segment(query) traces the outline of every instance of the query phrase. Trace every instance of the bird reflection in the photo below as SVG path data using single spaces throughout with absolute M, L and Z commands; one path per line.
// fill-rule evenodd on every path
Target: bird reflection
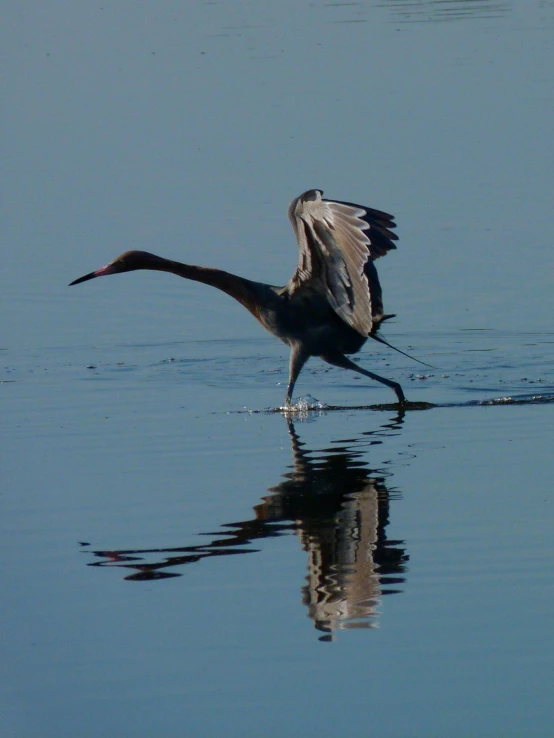
M 376 627 L 378 620 L 378 608 L 382 595 L 400 592 L 408 558 L 403 540 L 388 540 L 386 534 L 391 498 L 400 496 L 390 485 L 390 471 L 386 476 L 369 468 L 363 458 L 368 446 L 382 443 L 380 437 L 397 434 L 403 421 L 402 411 L 390 422 L 357 438 L 340 441 L 321 451 L 309 451 L 301 440 L 291 419 L 287 420 L 292 447 L 293 464 L 280 483 L 268 489 L 268 493 L 254 509 L 254 517 L 248 520 L 224 524 L 219 532 L 202 534 L 211 537 L 210 542 L 202 545 L 141 550 L 116 550 L 91 552 L 102 561 L 94 561 L 90 566 L 114 566 L 134 570 L 124 578 L 135 581 L 181 576 L 173 569 L 212 557 L 253 553 L 252 543 L 258 540 L 296 533 L 308 557 L 308 573 L 302 591 L 302 599 L 316 628 L 323 633 L 322 640 L 331 640 L 334 630 Z

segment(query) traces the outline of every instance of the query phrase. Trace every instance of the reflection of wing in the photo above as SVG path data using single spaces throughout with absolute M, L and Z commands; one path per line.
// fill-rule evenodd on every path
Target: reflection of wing
M 308 283 L 314 281 L 322 285 L 330 305 L 343 320 L 363 336 L 370 335 L 374 321 L 378 323 L 383 311 L 381 289 L 373 261 L 397 246 L 393 243 L 398 237 L 388 229 L 396 227 L 392 216 L 386 213 L 350 203 L 325 200 L 320 190 L 310 190 L 294 200 L 289 207 L 288 213 L 296 235 L 300 251 L 298 267 L 288 286 L 291 293 Z
M 308 552 L 308 570 L 307 583 L 303 589 L 303 600 L 309 609 L 309 615 L 318 629 L 327 632 L 356 628 L 373 628 L 377 626 L 377 609 L 382 594 L 378 567 L 373 555 L 379 544 L 379 490 L 383 487 L 377 480 L 367 479 L 362 489 L 354 494 L 345 495 L 340 509 L 334 517 L 334 525 L 322 526 L 315 537 L 312 531 L 302 531 L 303 548 Z
M 312 451 L 302 442 L 291 420 L 287 418 L 293 457 L 292 472 L 289 466 L 281 480 L 255 508 L 255 518 L 221 525 L 220 531 L 205 533 L 202 544 L 165 548 L 88 551 L 97 559 L 87 565 L 95 567 L 121 568 L 131 572 L 124 578 L 129 581 L 149 581 L 181 576 L 180 569 L 208 558 L 255 553 L 264 547 L 252 548 L 255 541 L 297 534 L 309 560 L 306 583 L 302 588 L 302 598 L 317 629 L 323 633 L 320 640 L 331 640 L 333 631 L 355 628 L 372 628 L 378 625 L 378 605 L 383 595 L 401 592 L 408 558 L 403 540 L 387 540 L 386 530 L 389 524 L 390 496 L 385 477 L 374 477 L 364 458 L 368 443 L 368 436 L 385 437 L 396 434 L 403 423 L 403 412 L 397 418 L 348 442 L 340 441 L 329 448 Z

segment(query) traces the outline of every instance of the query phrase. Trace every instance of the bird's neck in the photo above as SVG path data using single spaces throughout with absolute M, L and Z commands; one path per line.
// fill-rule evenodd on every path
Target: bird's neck
M 263 300 L 264 285 L 243 278 L 225 271 L 213 268 L 197 266 L 169 260 L 165 260 L 157 269 L 169 272 L 181 277 L 213 286 L 231 296 L 249 310 L 254 316 L 258 318 L 259 310 L 262 306 Z

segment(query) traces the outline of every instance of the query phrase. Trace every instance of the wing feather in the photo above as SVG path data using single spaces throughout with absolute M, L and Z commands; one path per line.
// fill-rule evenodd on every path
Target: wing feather
M 364 336 L 369 336 L 383 318 L 382 291 L 373 261 L 396 247 L 394 242 L 398 237 L 389 229 L 396 228 L 393 216 L 387 213 L 351 203 L 323 199 L 321 190 L 309 190 L 291 202 L 288 212 L 300 249 L 298 268 L 286 288 L 291 294 L 308 283 L 321 285 L 332 308 L 349 325 Z

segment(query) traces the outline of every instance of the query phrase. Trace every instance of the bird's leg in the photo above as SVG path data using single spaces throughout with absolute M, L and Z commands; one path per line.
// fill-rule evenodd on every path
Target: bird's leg
M 305 352 L 299 344 L 292 344 L 289 365 L 289 379 L 285 401 L 285 403 L 288 407 L 291 403 L 293 390 L 297 379 L 301 370 L 309 357 L 309 354 Z
M 342 354 L 328 354 L 320 356 L 323 360 L 332 365 L 343 368 L 352 370 L 384 384 L 391 388 L 395 393 L 400 404 L 404 405 L 406 401 L 403 391 L 399 383 L 366 370 L 356 364 Z

